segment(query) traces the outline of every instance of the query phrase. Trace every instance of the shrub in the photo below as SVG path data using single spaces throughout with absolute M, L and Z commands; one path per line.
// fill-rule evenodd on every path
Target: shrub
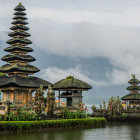
M 122 113 L 122 118 L 124 118 L 128 117 L 128 114 L 126 113 Z
M 23 111 L 25 110 L 25 106 L 23 105 L 18 106 L 16 105 L 11 105 L 11 109 L 14 110 L 16 110 L 11 112 L 10 113 L 3 116 L 0 116 L 0 120 L 7 121 L 27 121 L 40 120 L 40 119 L 39 115 L 38 117 L 34 110 L 32 106 L 32 110 L 28 111 Z
M 32 131 L 37 130 L 44 129 L 44 128 L 49 130 L 50 129 L 63 129 L 80 128 L 88 128 L 101 127 L 106 125 L 106 119 L 104 118 L 87 118 L 83 119 L 69 119 L 55 120 L 51 120 L 35 121 L 0 121 L 0 130 L 4 130 L 17 131 Z
M 75 119 L 82 118 L 86 118 L 87 116 L 86 112 L 84 110 L 80 110 L 75 112 L 72 112 L 67 110 L 63 110 L 63 114 L 62 112 L 63 119 Z

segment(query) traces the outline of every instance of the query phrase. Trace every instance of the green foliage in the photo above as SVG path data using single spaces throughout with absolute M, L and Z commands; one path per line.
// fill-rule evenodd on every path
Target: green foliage
M 121 100 L 119 97 L 119 96 L 115 97 L 111 97 L 108 104 L 108 108 L 110 112 L 109 116 L 110 115 L 109 117 L 113 117 L 114 118 L 121 115 L 123 109 L 122 105 Z
M 0 71 L 0 76 L 4 76 L 5 74 L 1 72 Z
M 83 111 L 72 112 L 65 110 L 64 110 L 62 115 L 63 117 L 63 119 L 75 119 L 82 118 L 86 118 L 87 114 Z
M 128 117 L 128 114 L 126 113 L 122 113 L 122 118 L 124 118 Z
M 55 120 L 51 120 L 35 121 L 0 121 L 0 131 L 4 130 L 17 131 L 31 131 L 43 129 L 43 128 L 48 129 L 52 128 L 57 129 L 57 128 L 70 129 L 74 127 L 75 128 L 88 128 L 101 127 L 106 125 L 106 119 L 104 118 L 87 118 L 83 119 L 69 119 Z
M 83 104 L 83 106 L 81 106 L 80 110 L 78 110 L 75 112 L 70 111 L 66 109 L 63 110 L 62 114 L 62 118 L 65 119 L 72 119 L 85 118 L 89 115 L 87 115 L 88 110 L 86 105 L 86 108 Z
M 0 116 L 0 122 L 1 120 L 4 121 L 27 121 L 40 120 L 40 119 L 39 115 L 38 117 L 34 110 L 34 109 L 33 107 L 32 111 L 24 111 L 24 105 L 19 106 L 13 105 L 11 105 L 10 108 L 16 110 L 11 112 L 10 113 L 3 116 Z
M 18 112 L 11 112 L 8 116 L 7 114 L 3 116 L 0 116 L 0 121 L 29 121 L 36 120 L 40 120 L 40 118 L 36 115 L 38 114 L 32 113 L 29 114 L 28 112 L 24 111 L 23 113 L 19 114 L 16 113 Z

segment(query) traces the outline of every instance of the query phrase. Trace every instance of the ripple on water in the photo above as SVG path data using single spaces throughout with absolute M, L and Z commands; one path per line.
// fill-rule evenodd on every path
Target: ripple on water
M 20 134 L 14 134 L 0 133 L 0 140 L 140 140 L 140 123 L 130 122 L 128 123 L 109 123 L 105 128 L 87 129 L 78 130 L 64 131 L 60 131 L 42 132 L 38 133 Z

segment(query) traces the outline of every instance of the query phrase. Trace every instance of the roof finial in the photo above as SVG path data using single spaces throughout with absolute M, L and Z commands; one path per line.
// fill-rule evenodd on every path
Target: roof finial
M 65 78 L 67 79 L 74 79 L 74 76 L 70 75 Z
M 132 74 L 132 78 L 135 79 L 135 74 Z
M 21 2 L 18 4 L 21 5 Z

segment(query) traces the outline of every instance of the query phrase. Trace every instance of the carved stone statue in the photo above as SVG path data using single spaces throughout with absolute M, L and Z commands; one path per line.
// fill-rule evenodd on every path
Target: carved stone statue
M 53 114 L 53 113 L 55 106 L 55 94 L 51 86 L 51 85 L 48 86 L 47 99 L 47 107 L 46 112 L 47 110 L 47 115 L 52 116 Z
M 104 100 L 103 103 L 103 109 L 106 110 L 106 104 Z
M 44 110 L 44 99 L 43 94 L 44 96 L 43 87 L 41 84 L 39 90 L 38 88 L 35 94 L 35 101 L 36 109 L 35 110 L 38 115 L 38 116 L 42 116 L 41 115 Z
M 92 112 L 93 114 L 96 110 L 96 106 L 94 105 L 90 108 L 92 108 Z

